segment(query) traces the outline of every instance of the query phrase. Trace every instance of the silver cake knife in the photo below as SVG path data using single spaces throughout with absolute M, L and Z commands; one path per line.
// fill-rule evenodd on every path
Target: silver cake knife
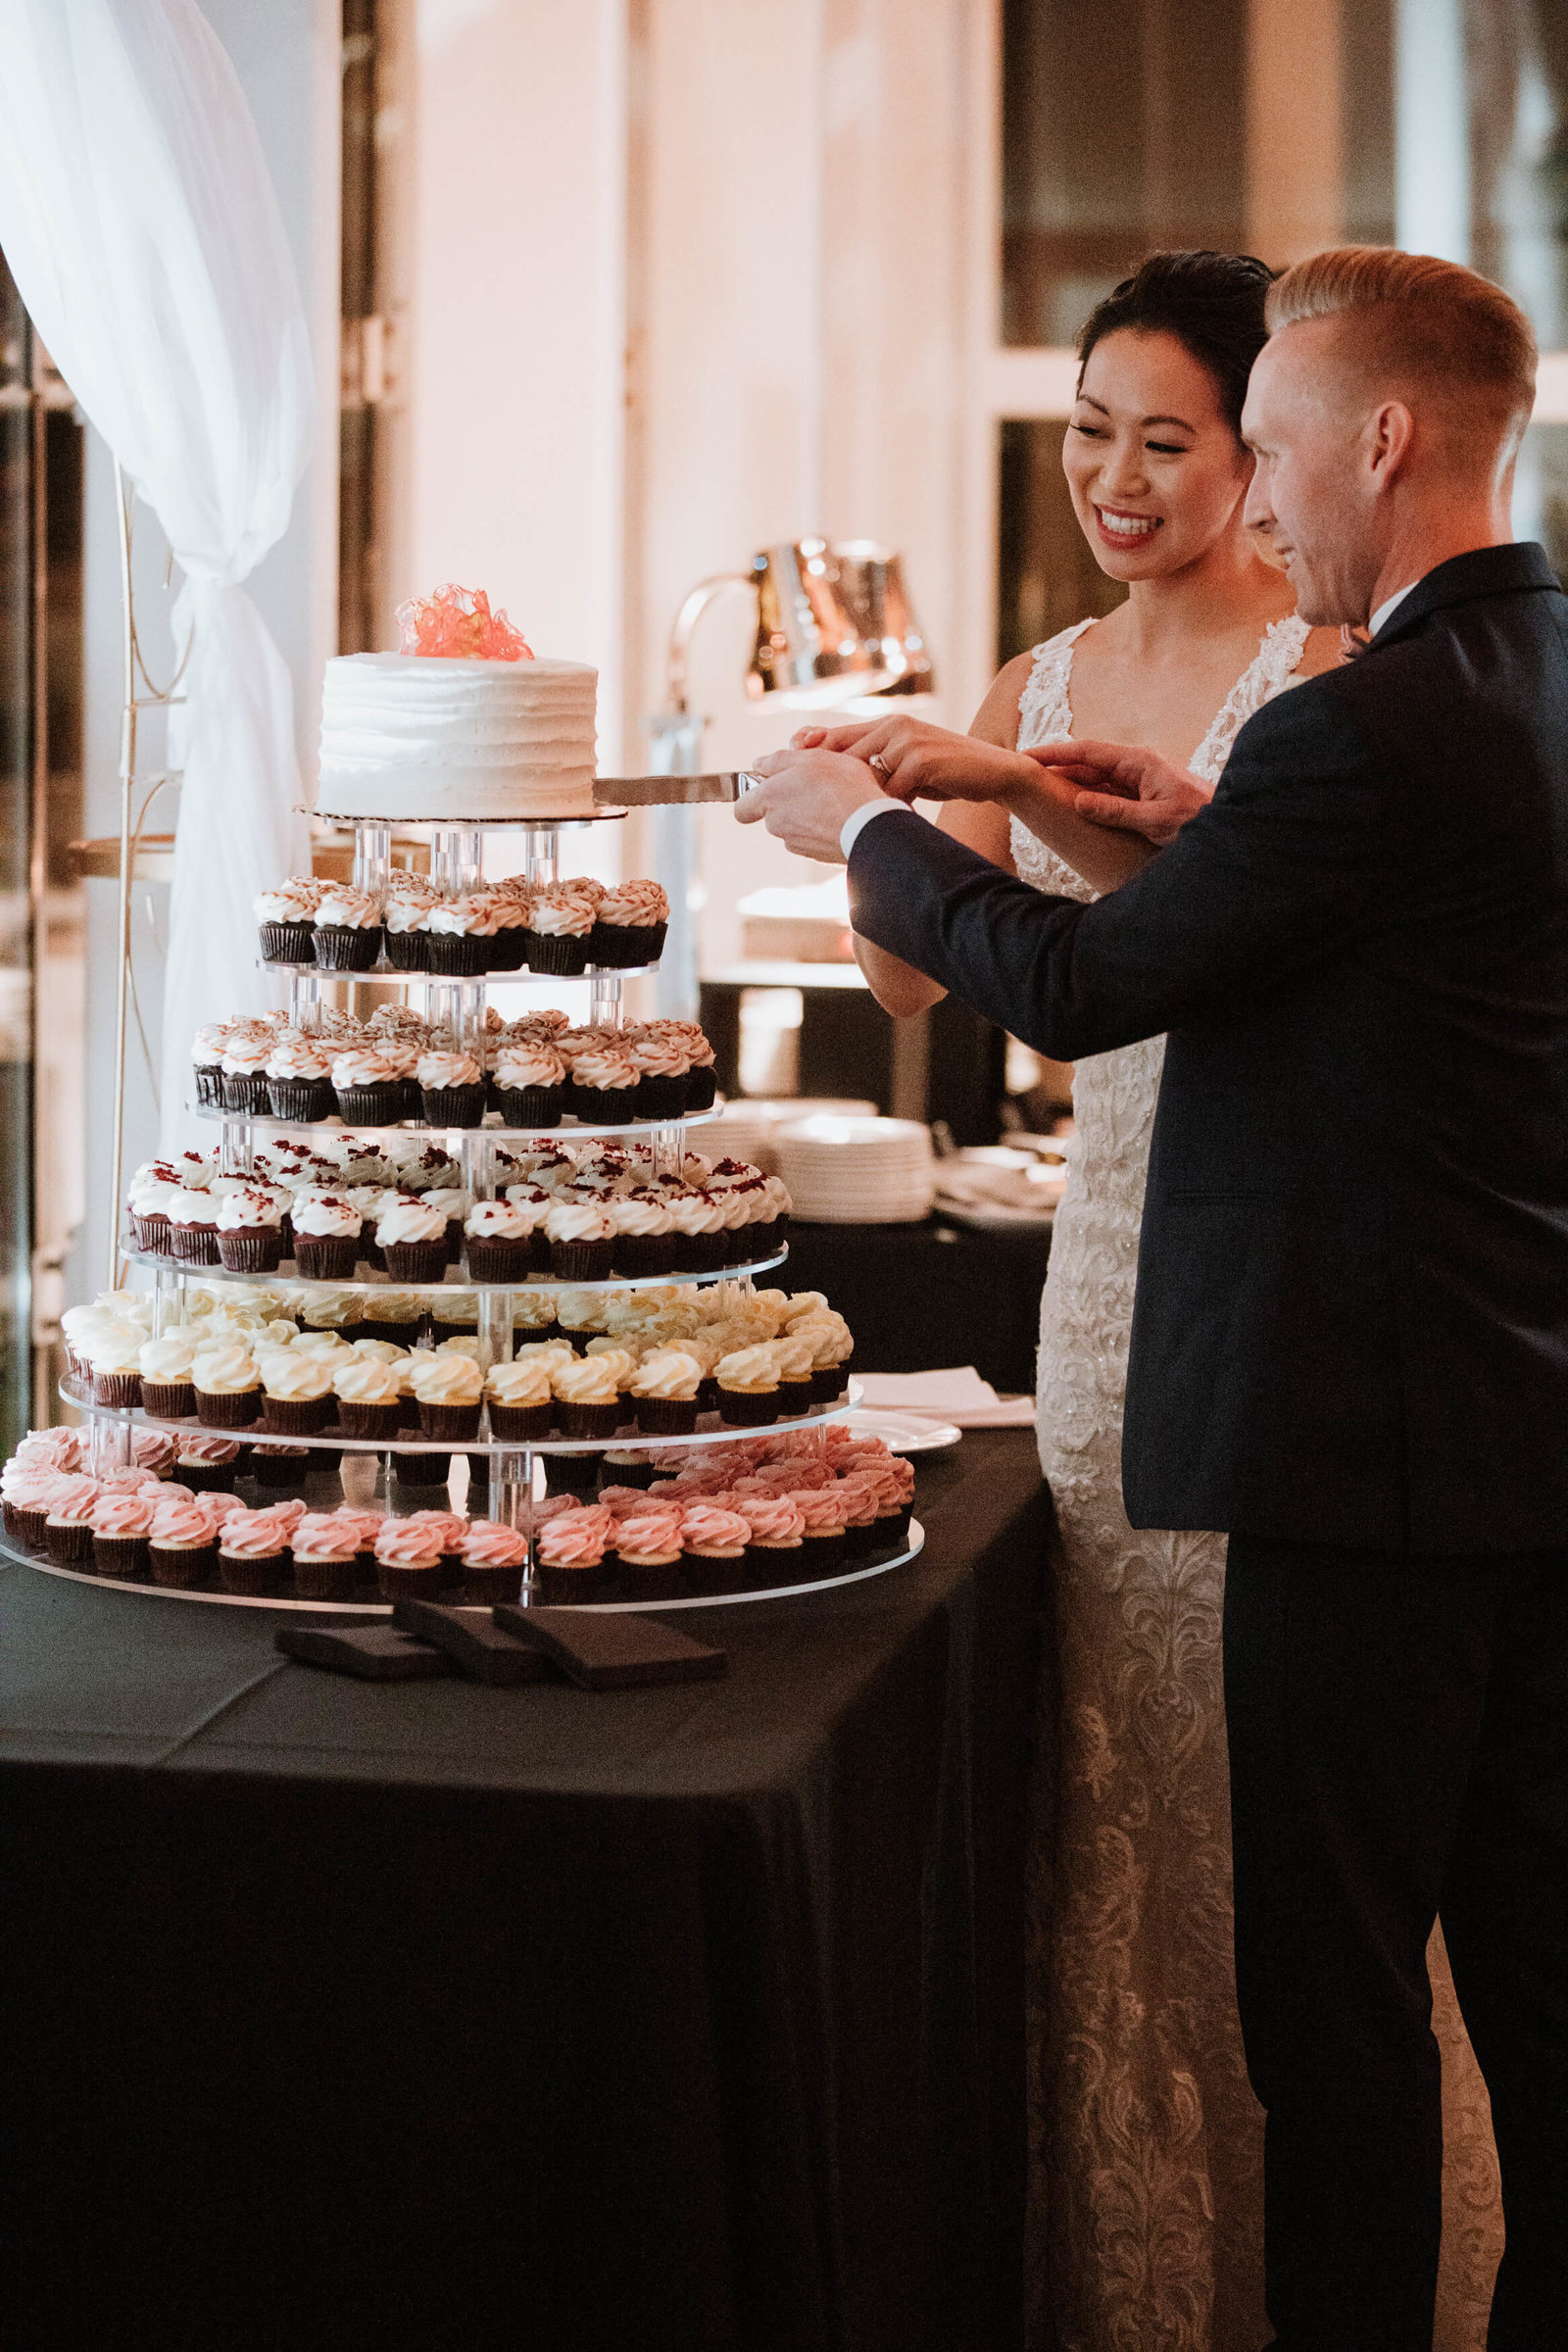
M 608 806 L 668 806 L 733 803 L 761 780 L 749 771 L 720 771 L 690 775 L 659 774 L 630 777 L 597 777 L 592 787 L 596 803 Z

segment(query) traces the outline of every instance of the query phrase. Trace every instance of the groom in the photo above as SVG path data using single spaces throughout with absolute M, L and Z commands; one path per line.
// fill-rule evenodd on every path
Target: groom
M 1508 2233 L 1488 2344 L 1505 2352 L 1568 2341 L 1568 606 L 1540 548 L 1510 543 L 1506 497 L 1535 384 L 1531 330 L 1506 295 L 1455 266 L 1378 249 L 1323 253 L 1278 280 L 1243 423 L 1257 462 L 1247 520 L 1271 529 L 1308 621 L 1371 626 L 1365 657 L 1283 694 L 1248 723 L 1213 796 L 1152 755 L 1079 743 L 1033 759 L 897 723 L 784 756 L 741 811 L 813 858 L 847 857 L 855 926 L 1054 1058 L 1073 1059 L 1169 1031 L 1146 1200 L 1125 1422 L 1123 1489 L 1134 1525 L 1230 1531 L 1225 1633 L 1239 1996 L 1250 2077 L 1265 2110 L 1268 2313 L 1287 2352 L 1430 2352 L 1440 2224 L 1441 2116 L 1424 1950 L 1439 1908 L 1463 2013 L 1491 2093 Z M 1043 896 L 937 831 L 902 804 L 912 794 L 1007 800 L 1049 795 L 1170 844 L 1119 891 L 1089 906 Z

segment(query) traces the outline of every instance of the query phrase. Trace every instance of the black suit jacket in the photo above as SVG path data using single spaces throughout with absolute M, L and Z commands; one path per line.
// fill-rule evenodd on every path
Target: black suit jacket
M 1133 1524 L 1440 1550 L 1509 1549 L 1568 1544 L 1568 606 L 1539 547 L 1479 550 L 1442 564 L 1411 592 L 1358 662 L 1284 693 L 1245 725 L 1210 805 L 1137 878 L 1091 906 L 1042 895 L 903 810 L 866 825 L 849 861 L 855 925 L 1049 1054 L 1072 1060 L 1168 1030 L 1144 1217 L 1123 1445 L 1124 1493 Z

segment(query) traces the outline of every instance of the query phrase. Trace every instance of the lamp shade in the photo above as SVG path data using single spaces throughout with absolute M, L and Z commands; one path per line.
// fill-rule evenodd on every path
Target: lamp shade
M 909 609 L 899 556 L 865 539 L 831 542 L 815 537 L 763 550 L 754 558 L 751 576 L 758 596 L 758 635 L 745 686 L 753 700 L 773 694 L 794 707 L 843 707 L 848 700 L 871 695 L 932 693 L 934 682 L 930 658 Z

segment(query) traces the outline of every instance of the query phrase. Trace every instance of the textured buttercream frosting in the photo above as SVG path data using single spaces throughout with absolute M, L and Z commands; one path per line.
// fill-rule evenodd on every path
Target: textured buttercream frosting
M 318 805 L 321 814 L 438 821 L 591 813 L 595 757 L 596 669 L 588 665 L 549 660 L 492 661 L 379 653 L 333 658 L 326 662 Z

